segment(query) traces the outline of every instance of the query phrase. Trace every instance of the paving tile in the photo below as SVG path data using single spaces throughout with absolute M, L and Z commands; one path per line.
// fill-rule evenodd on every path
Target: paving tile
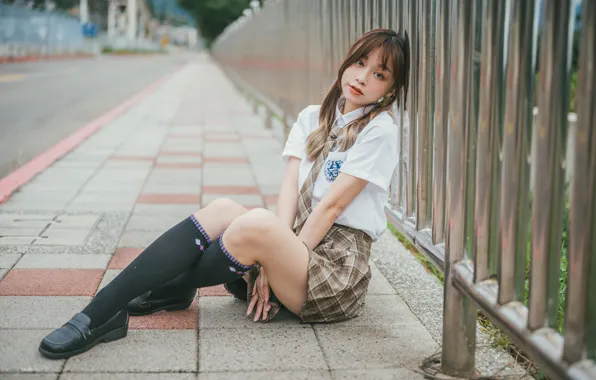
M 246 157 L 207 157 L 203 160 L 205 164 L 213 164 L 217 163 L 224 164 L 250 164 L 250 160 Z
M 126 212 L 131 210 L 134 206 L 134 199 L 129 201 L 99 202 L 72 202 L 66 206 L 61 208 L 68 212 Z
M 37 349 L 42 339 L 55 329 L 41 330 L 36 330 L 2 329 L 0 332 L 0 373 L 7 372 L 37 372 L 58 373 L 60 372 L 65 360 L 50 360 L 41 356 Z
M 17 228 L 9 227 L 0 227 L 0 236 L 11 237 L 20 237 L 18 236 L 27 237 L 35 237 L 39 235 L 47 226 L 40 226 L 38 227 Z
M 419 323 L 414 323 L 398 326 L 383 326 L 379 327 L 367 326 L 347 326 L 342 323 L 325 326 L 314 325 L 316 333 L 330 368 L 334 370 L 347 369 L 368 369 L 402 367 L 417 368 L 420 363 L 435 352 L 438 346 L 424 327 Z
M 70 229 L 71 228 L 79 229 L 86 228 L 93 228 L 97 224 L 100 219 L 100 215 L 59 215 L 53 223 L 51 227 L 56 228 Z
M 42 269 L 59 268 L 82 269 L 105 269 L 110 261 L 111 255 L 103 254 L 84 255 L 78 254 L 40 254 L 26 253 L 21 259 L 14 268 L 37 268 Z
M 405 325 L 409 325 L 413 323 L 419 323 L 418 319 L 414 316 L 410 309 L 400 297 L 396 295 L 367 295 L 364 309 L 358 317 L 342 322 L 340 326 L 351 327 L 366 327 L 383 328 L 392 327 L 399 328 Z M 323 329 L 328 328 L 334 328 L 335 324 L 321 325 L 319 328 Z
M 245 195 L 251 194 L 254 195 L 260 195 L 260 192 L 257 186 L 208 186 L 206 185 L 202 187 L 202 194 L 210 194 Z
M 8 213 L 10 214 L 0 214 L 0 226 L 4 227 L 7 226 L 12 226 L 16 222 L 47 222 L 51 221 L 55 218 L 56 214 L 41 214 L 43 213 L 35 214 L 14 214 Z
M 63 380 L 197 380 L 197 374 L 191 373 L 144 373 L 140 374 L 128 373 L 86 373 L 82 374 L 78 373 L 66 373 L 61 375 L 60 379 Z
M 153 156 L 148 156 L 122 155 L 113 155 L 109 157 L 110 160 L 114 160 L 133 161 L 152 161 L 156 158 Z
M 278 194 L 263 194 L 262 196 L 265 203 L 268 204 L 276 204 L 278 199 Z
M 0 253 L 0 269 L 9 269 L 13 267 L 18 261 L 21 257 L 23 255 L 19 254 L 8 254 Z
M 44 231 L 41 237 L 35 239 L 33 245 L 54 245 L 77 246 L 84 246 L 90 234 L 91 230 L 87 228 L 85 229 L 50 229 L 51 227 Z
M 52 329 L 57 328 L 73 317 L 74 314 L 82 310 L 87 304 L 92 297 L 80 296 L 55 297 L 35 296 L 0 296 L 0 329 L 31 329 L 48 328 Z
M 105 271 L 105 272 L 97 289 L 97 293 L 98 292 L 115 278 L 122 270 L 120 269 L 109 269 Z
M 182 184 L 160 183 L 147 183 L 142 190 L 142 193 L 151 194 L 199 194 L 201 189 L 200 184 Z
M 264 207 L 264 203 L 260 195 L 246 194 L 202 194 L 202 200 L 201 205 L 205 206 L 214 200 L 220 198 L 226 198 L 232 200 L 241 205 L 248 208 Z
M 196 331 L 180 330 L 129 330 L 127 337 L 114 342 L 99 344 L 90 351 L 68 359 L 63 372 L 181 372 L 197 372 L 197 340 Z
M 142 194 L 137 198 L 137 203 L 150 204 L 189 204 L 198 206 L 201 201 L 200 195 L 196 194 Z
M 246 315 L 248 303 L 228 296 L 224 297 L 200 297 L 199 301 L 200 315 L 200 329 L 222 328 L 261 329 L 286 328 L 310 328 L 310 326 L 305 324 L 301 324 L 299 318 L 295 316 L 290 312 L 284 309 L 272 320 L 266 323 L 253 321 L 254 314 L 250 317 Z
M 5 245 L 29 245 L 36 239 L 33 237 L 0 237 L 0 246 Z
M 57 380 L 59 376 L 59 374 L 58 373 L 54 374 L 8 374 L 4 373 L 6 374 L 2 374 L 2 380 Z
M 158 238 L 162 234 L 156 231 L 146 231 L 128 230 L 123 233 L 118 246 L 120 248 L 145 248 Z
M 333 380 L 358 380 L 362 379 L 371 380 L 424 380 L 425 378 L 420 374 L 411 370 L 403 368 L 393 368 L 389 369 L 361 370 L 352 370 L 332 371 L 331 376 Z
M 327 365 L 312 328 L 298 328 L 284 329 L 272 328 L 270 329 L 201 329 L 199 336 L 199 362 L 200 372 L 215 372 L 230 371 L 230 362 L 237 368 L 245 371 L 300 370 L 327 370 Z M 242 342 L 249 342 L 250 349 L 237 350 L 229 348 L 238 346 Z
M 205 296 L 209 297 L 214 296 L 227 296 L 231 297 L 232 295 L 231 294 L 227 292 L 223 285 L 216 285 L 218 286 L 214 286 L 202 288 L 199 289 L 199 295 L 201 296 Z
M 166 204 L 168 205 L 156 204 L 136 204 L 133 210 L 133 215 L 167 216 L 172 217 L 176 216 L 182 219 L 183 218 L 188 217 L 199 209 L 199 206 L 189 205 L 174 205 Z
M 198 380 L 261 380 L 265 379 L 294 380 L 331 380 L 331 376 L 329 371 L 262 371 L 257 372 L 209 372 L 199 373 Z
M 129 329 L 142 330 L 146 329 L 159 330 L 196 330 L 198 325 L 198 298 L 196 298 L 189 308 L 185 310 L 171 312 L 162 310 L 151 315 L 143 316 L 130 316 Z
M 185 151 L 173 151 L 163 150 L 159 152 L 159 157 L 162 158 L 165 156 L 178 156 L 197 157 L 202 157 L 202 152 L 197 151 L 193 150 Z
M 143 250 L 142 248 L 118 248 L 112 258 L 108 265 L 108 269 L 123 269 L 131 263 Z
M 94 294 L 101 279 L 104 271 L 91 269 L 12 269 L 4 278 L 0 283 L 0 296 L 90 296 Z
M 138 215 L 132 215 L 129 220 L 126 227 L 127 230 L 157 231 L 161 232 L 165 232 L 185 219 L 189 217 L 188 216 L 181 218 L 177 216 L 160 216 Z
M 0 280 L 1 280 L 5 277 L 8 272 L 8 270 L 6 269 L 0 269 Z
M 179 155 L 166 155 L 160 156 L 156 159 L 157 164 L 175 164 L 180 163 L 185 164 L 187 163 L 202 164 L 203 162 L 202 156 L 198 155 L 183 155 L 177 154 Z
M 203 172 L 203 184 L 206 186 L 255 186 L 256 184 L 254 176 L 251 170 L 248 170 L 244 168 L 230 168 L 225 170 L 210 168 L 205 168 Z
M 212 157 L 246 157 L 246 154 L 242 144 L 234 142 L 220 142 L 212 141 L 204 146 L 203 156 L 206 160 Z
M 397 294 L 395 290 L 379 270 L 371 259 L 370 264 L 372 274 L 372 278 L 369 284 L 368 295 L 393 295 Z
M 172 162 L 161 162 L 155 164 L 155 168 L 166 168 L 187 169 L 200 169 L 203 167 L 202 163 L 197 163 L 187 162 L 183 163 L 179 162 L 178 163 Z

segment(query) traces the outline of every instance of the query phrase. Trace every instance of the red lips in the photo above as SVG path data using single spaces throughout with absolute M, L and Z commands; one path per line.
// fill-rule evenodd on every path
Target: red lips
M 362 95 L 362 91 L 357 88 L 351 85 L 348 85 L 350 89 L 351 92 L 355 95 Z

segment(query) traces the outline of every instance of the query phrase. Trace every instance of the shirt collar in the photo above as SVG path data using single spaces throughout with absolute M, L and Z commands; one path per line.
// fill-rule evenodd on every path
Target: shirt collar
M 339 100 L 336 107 L 335 121 L 339 127 L 342 127 L 364 115 L 365 106 L 344 114 L 341 113 L 340 109 L 345 103 L 345 98 L 342 96 Z

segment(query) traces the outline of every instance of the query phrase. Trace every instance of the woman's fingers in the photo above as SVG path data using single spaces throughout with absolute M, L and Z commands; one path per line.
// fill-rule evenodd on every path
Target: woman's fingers
M 262 315 L 263 307 L 264 304 L 263 303 L 260 299 L 258 303 L 257 303 L 255 315 L 254 320 L 255 321 L 259 320 L 260 316 Z
M 254 293 L 250 300 L 249 305 L 247 311 L 247 315 L 248 315 L 252 314 L 253 310 L 257 304 L 259 297 L 257 293 Z

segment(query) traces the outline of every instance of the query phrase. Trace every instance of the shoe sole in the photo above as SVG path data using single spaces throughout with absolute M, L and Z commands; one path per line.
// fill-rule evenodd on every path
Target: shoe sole
M 41 354 L 51 359 L 62 359 L 67 358 L 81 354 L 89 350 L 98 344 L 102 342 L 108 343 L 109 342 L 118 340 L 123 338 L 127 336 L 128 329 L 128 325 L 112 330 L 103 335 L 99 337 L 90 344 L 82 348 L 73 351 L 60 353 L 55 353 L 47 351 L 39 347 L 39 350 Z
M 193 303 L 191 302 L 189 303 L 183 303 L 171 305 L 163 306 L 156 309 L 152 309 L 147 311 L 136 312 L 136 311 L 127 310 L 129 315 L 132 316 L 143 316 L 152 314 L 162 310 L 169 311 L 178 311 L 187 309 Z

